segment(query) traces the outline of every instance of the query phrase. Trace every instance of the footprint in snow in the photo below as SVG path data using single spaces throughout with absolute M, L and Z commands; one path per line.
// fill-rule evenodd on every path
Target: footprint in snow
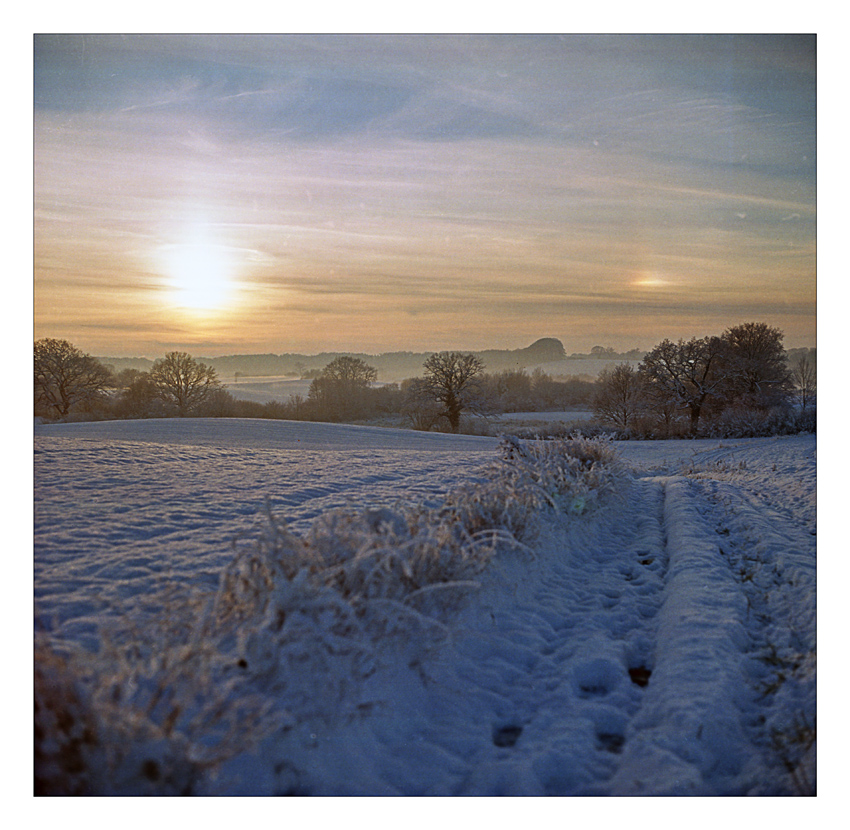
M 605 696 L 615 689 L 623 679 L 625 674 L 623 666 L 609 659 L 600 658 L 588 661 L 576 667 L 574 671 L 574 684 L 579 697 L 585 698 Z
M 492 739 L 495 746 L 500 747 L 511 747 L 515 745 L 523 730 L 522 726 L 512 724 L 496 727 L 494 727 Z

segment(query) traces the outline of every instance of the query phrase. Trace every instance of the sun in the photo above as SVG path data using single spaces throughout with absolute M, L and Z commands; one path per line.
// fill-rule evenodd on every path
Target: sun
M 188 242 L 171 246 L 165 252 L 165 271 L 171 294 L 170 301 L 175 306 L 195 312 L 213 312 L 225 308 L 231 300 L 236 288 L 232 254 L 226 247 L 199 236 Z

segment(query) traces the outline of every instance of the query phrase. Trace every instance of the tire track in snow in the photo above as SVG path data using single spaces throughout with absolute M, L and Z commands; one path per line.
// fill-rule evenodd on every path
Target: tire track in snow
M 666 562 L 662 516 L 662 487 L 657 481 L 634 481 L 621 501 L 583 518 L 551 517 L 536 547 L 539 555 L 534 563 L 509 554 L 493 565 L 478 600 L 459 623 L 457 640 L 445 658 L 428 662 L 428 708 L 443 713 L 440 718 L 400 737 L 454 756 L 452 777 L 436 786 L 436 793 L 462 795 L 555 795 L 592 794 L 616 772 L 630 722 L 642 705 L 644 673 L 652 664 Z M 417 786 L 396 769 L 396 786 L 407 793 Z M 508 608 L 503 601 L 507 590 L 515 600 Z
M 717 508 L 712 499 L 714 481 L 667 477 L 637 479 L 619 500 L 585 518 L 552 517 L 535 547 L 536 561 L 509 555 L 497 560 L 477 599 L 458 622 L 455 644 L 423 665 L 425 687 L 405 697 L 405 711 L 390 714 L 380 734 L 393 763 L 380 774 L 399 793 L 433 795 L 666 795 L 784 794 L 766 758 L 768 728 L 789 706 L 778 695 L 814 691 L 803 683 L 785 683 L 773 703 L 760 700 L 753 680 L 763 639 L 745 589 L 728 556 L 728 544 L 760 545 L 778 562 L 785 559 L 789 590 L 772 604 L 791 602 L 794 587 L 804 589 L 814 569 L 799 559 L 788 539 L 814 542 L 802 526 L 785 533 L 765 505 L 726 494 Z M 404 749 L 414 744 L 424 758 L 440 759 L 424 774 Z M 723 504 L 736 497 L 743 505 L 737 519 L 724 519 Z M 628 671 L 643 667 L 652 673 L 645 687 L 632 682 Z M 774 637 L 794 626 L 770 630 Z M 777 528 L 772 537 L 763 525 Z
M 746 599 L 717 544 L 714 531 L 702 517 L 693 481 L 673 476 L 664 483 L 664 517 L 669 565 L 658 623 L 655 665 L 641 709 L 629 725 L 621 764 L 611 780 L 611 795 L 683 795 L 744 794 L 749 782 L 748 770 L 753 768 L 755 751 L 743 715 L 753 702 L 746 692 L 744 655 L 749 643 Z
M 750 640 L 746 654 L 747 680 L 755 698 L 746 719 L 752 741 L 761 753 L 762 764 L 773 772 L 752 786 L 751 794 L 774 795 L 814 795 L 816 790 L 816 545 L 813 531 L 808 529 L 807 522 L 788 512 L 775 510 L 771 502 L 756 495 L 737 482 L 702 480 L 698 484 L 703 493 L 707 516 L 711 518 L 721 539 L 720 549 L 745 596 Z

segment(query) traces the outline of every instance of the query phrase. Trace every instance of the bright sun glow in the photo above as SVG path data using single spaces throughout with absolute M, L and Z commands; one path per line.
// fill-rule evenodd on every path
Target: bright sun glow
M 232 257 L 227 248 L 199 237 L 187 243 L 173 246 L 166 253 L 165 267 L 170 286 L 173 290 L 172 303 L 177 306 L 199 312 L 207 312 L 219 310 L 228 304 L 235 289 Z

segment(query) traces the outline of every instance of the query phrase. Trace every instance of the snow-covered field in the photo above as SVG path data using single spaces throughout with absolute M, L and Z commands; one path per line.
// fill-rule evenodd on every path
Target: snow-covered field
M 541 508 L 537 530 L 519 545 L 494 537 L 495 555 L 451 607 L 398 620 L 398 632 L 364 643 L 356 656 L 342 647 L 298 654 L 299 679 L 255 684 L 280 710 L 256 752 L 239 753 L 193 790 L 234 794 L 397 795 L 792 795 L 813 793 L 816 782 L 816 443 L 813 435 L 770 439 L 615 443 L 615 487 Z M 499 457 L 499 440 L 374 428 L 276 421 L 174 419 L 35 426 L 35 591 L 37 627 L 49 630 L 57 643 L 96 644 L 100 626 L 140 600 L 155 600 L 170 586 L 213 589 L 236 551 L 267 544 L 268 510 L 300 537 L 339 507 L 393 519 L 414 504 L 437 509 L 452 488 L 472 493 L 486 484 Z
M 84 630 L 93 630 L 99 615 L 125 598 L 152 591 L 164 580 L 200 581 L 215 585 L 221 568 L 233 558 L 232 541 L 264 525 L 267 506 L 296 531 L 305 531 L 316 517 L 329 510 L 354 505 L 434 502 L 494 455 L 497 439 L 353 426 L 252 419 L 155 419 L 35 427 L 35 595 L 38 612 L 50 629 L 75 638 Z

